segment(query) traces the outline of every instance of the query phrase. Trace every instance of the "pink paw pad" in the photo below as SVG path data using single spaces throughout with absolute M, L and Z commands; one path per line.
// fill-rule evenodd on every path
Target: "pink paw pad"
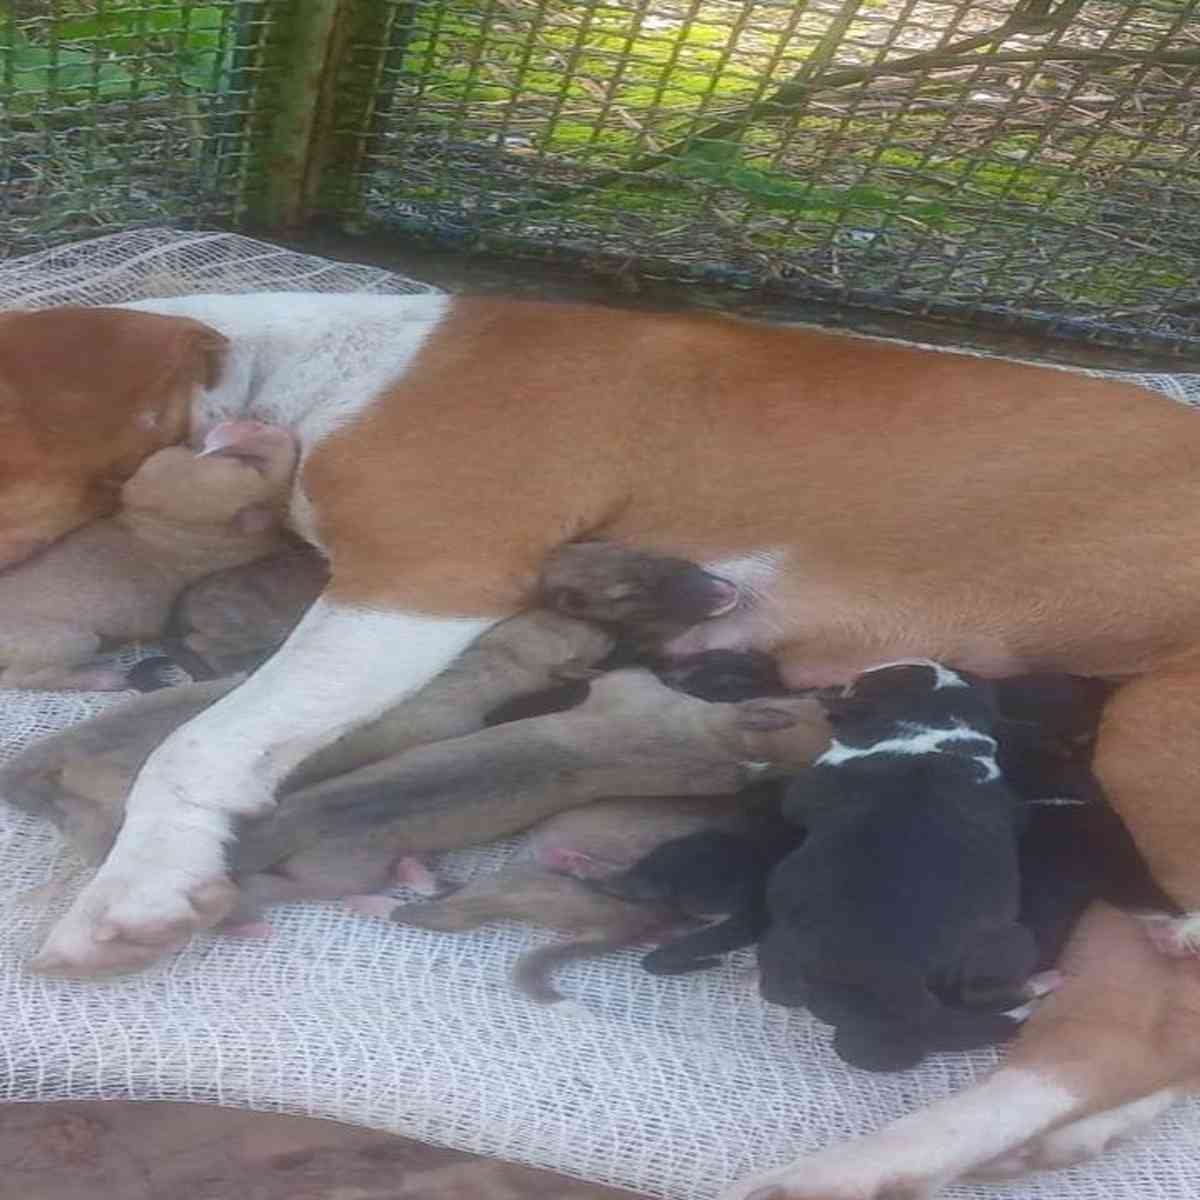
M 567 847 L 548 847 L 540 852 L 537 856 L 539 862 L 548 868 L 580 879 L 601 878 L 620 868 L 616 865 Z
M 398 860 L 392 872 L 392 877 L 396 886 L 406 887 L 422 895 L 431 897 L 439 894 L 443 889 L 438 879 L 428 867 L 418 858 L 411 856 L 405 856 Z

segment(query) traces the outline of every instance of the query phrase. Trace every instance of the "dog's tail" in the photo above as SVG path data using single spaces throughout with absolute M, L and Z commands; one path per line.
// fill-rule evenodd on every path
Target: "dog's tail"
M 630 922 L 620 927 L 601 931 L 569 941 L 549 944 L 524 954 L 513 969 L 513 983 L 521 992 L 539 1004 L 555 1004 L 566 998 L 555 987 L 552 981 L 553 972 L 564 963 L 600 957 L 628 947 L 658 940 L 670 933 L 678 932 L 678 925 L 664 921 L 659 917 L 649 917 L 644 921 Z

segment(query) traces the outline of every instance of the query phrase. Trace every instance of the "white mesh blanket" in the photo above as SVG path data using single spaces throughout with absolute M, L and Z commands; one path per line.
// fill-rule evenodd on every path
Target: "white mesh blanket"
M 510 991 L 506 976 L 518 954 L 544 936 L 508 927 L 455 937 L 402 928 L 316 904 L 274 910 L 276 937 L 267 943 L 204 938 L 163 966 L 137 978 L 97 984 L 45 980 L 22 969 L 54 913 L 21 903 L 20 895 L 68 866 L 50 826 L 0 806 L 0 1100 L 158 1099 L 199 1101 L 331 1117 L 469 1151 L 518 1160 L 664 1196 L 701 1200 L 737 1176 L 874 1127 L 970 1082 L 995 1062 L 991 1053 L 939 1058 L 917 1071 L 880 1077 L 847 1069 L 829 1051 L 826 1033 L 803 1014 L 763 1006 L 735 967 L 680 980 L 657 979 L 639 971 L 633 954 L 564 970 L 561 984 L 579 1003 L 547 1012 Z M 102 302 L 196 290 L 289 289 L 399 291 L 432 290 L 375 269 L 325 262 L 228 235 L 140 231 L 0 264 L 0 307 Z M 1200 1103 L 1175 1109 L 1135 1146 L 1089 1166 L 1004 1186 L 954 1188 L 954 1198 L 1018 1197 L 1022 1200 L 1193 1200 L 1200 1192 Z M 100 711 L 113 697 L 9 693 L 0 698 L 0 760 L 34 739 Z M 1181 400 L 1200 400 L 1200 376 L 1142 378 Z M 505 850 L 450 856 L 450 874 L 494 868 Z

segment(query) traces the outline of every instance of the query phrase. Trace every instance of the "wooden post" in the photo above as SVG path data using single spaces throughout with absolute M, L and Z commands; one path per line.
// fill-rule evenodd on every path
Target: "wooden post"
M 387 28 L 395 10 L 372 0 L 288 0 L 274 5 L 275 15 L 266 31 L 260 57 L 259 90 L 251 132 L 251 185 L 247 199 L 248 216 L 257 227 L 284 230 L 300 228 L 320 212 L 339 217 L 357 211 L 360 161 L 370 133 L 382 65 L 387 55 Z

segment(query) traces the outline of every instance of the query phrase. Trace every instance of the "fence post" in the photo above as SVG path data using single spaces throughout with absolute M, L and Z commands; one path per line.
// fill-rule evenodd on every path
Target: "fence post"
M 251 133 L 252 176 L 258 181 L 247 196 L 247 212 L 254 226 L 272 229 L 293 229 L 308 223 L 319 212 L 339 217 L 358 211 L 359 163 L 367 142 L 383 63 L 388 54 L 386 33 L 393 7 L 370 0 L 276 0 L 260 53 L 261 81 Z

